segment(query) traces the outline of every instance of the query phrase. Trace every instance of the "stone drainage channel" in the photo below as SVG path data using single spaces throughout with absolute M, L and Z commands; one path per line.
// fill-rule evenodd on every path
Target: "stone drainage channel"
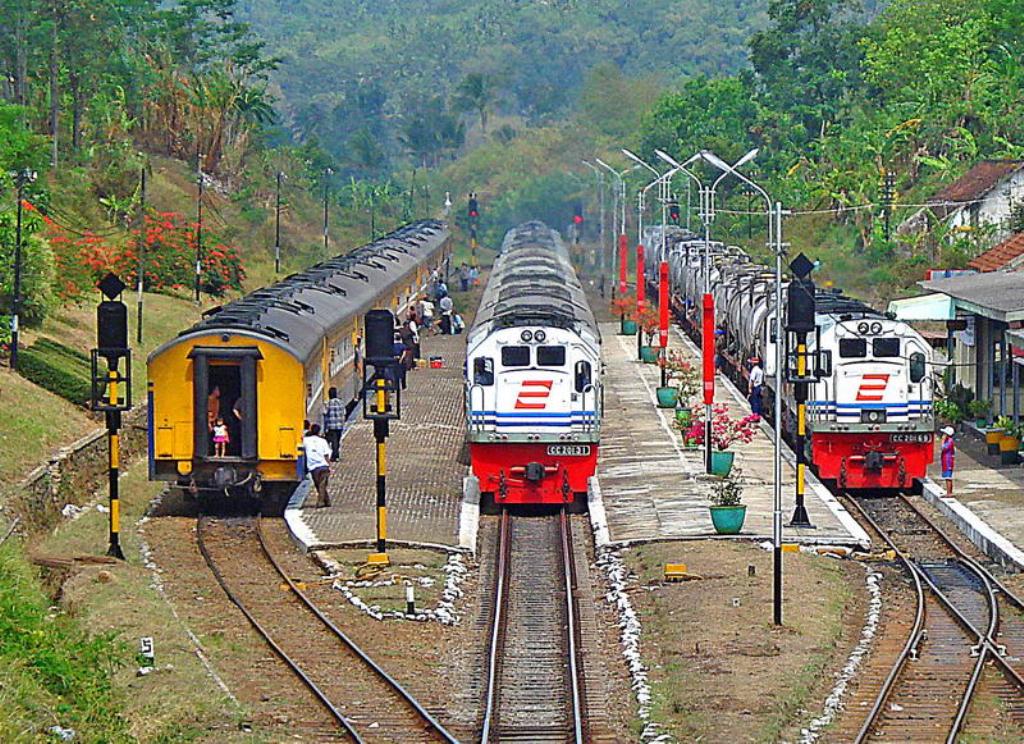
M 265 541 L 259 516 L 252 518 L 214 519 L 200 516 L 196 534 L 199 549 L 224 592 L 267 644 L 317 701 L 322 714 L 316 715 L 317 706 L 301 705 L 297 727 L 319 740 L 343 739 L 352 741 L 457 742 L 441 723 L 335 625 L 285 572 Z M 289 591 L 280 591 L 283 581 Z
M 1024 726 L 1024 602 L 1007 589 L 983 563 L 988 559 L 964 549 L 905 495 L 889 498 L 860 498 L 849 501 L 861 518 L 893 551 L 912 581 L 917 598 L 913 608 L 914 618 L 893 663 L 853 741 L 956 741 L 964 730 L 988 740 L 984 727 L 1000 724 L 988 716 L 970 716 L 971 706 L 981 691 L 1000 699 L 1008 725 Z

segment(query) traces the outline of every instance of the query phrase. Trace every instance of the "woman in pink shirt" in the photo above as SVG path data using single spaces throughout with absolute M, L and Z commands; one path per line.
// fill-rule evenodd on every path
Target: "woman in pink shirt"
M 941 444 L 940 465 L 941 465 L 942 477 L 945 481 L 947 496 L 953 496 L 953 472 L 955 464 L 955 445 L 953 437 L 955 430 L 951 427 L 947 426 L 940 430 L 944 437 Z

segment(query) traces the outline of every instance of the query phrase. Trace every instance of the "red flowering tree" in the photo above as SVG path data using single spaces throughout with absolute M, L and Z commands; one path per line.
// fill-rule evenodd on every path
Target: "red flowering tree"
M 62 297 L 74 299 L 93 287 L 96 281 L 109 271 L 115 273 L 131 287 L 137 284 L 141 250 L 144 287 L 149 290 L 175 290 L 191 285 L 194 280 L 198 225 L 188 221 L 178 212 L 156 212 L 145 216 L 142 228 L 131 231 L 127 243 L 115 240 L 90 232 L 72 233 L 51 220 L 46 220 L 48 237 L 54 250 L 59 274 L 58 290 Z M 230 290 L 241 290 L 245 274 L 238 248 L 227 245 L 214 233 L 204 229 L 201 283 L 204 292 L 219 296 Z

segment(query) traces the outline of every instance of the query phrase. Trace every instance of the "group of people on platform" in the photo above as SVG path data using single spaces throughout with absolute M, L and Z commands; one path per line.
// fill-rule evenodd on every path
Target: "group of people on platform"
M 424 295 L 410 304 L 405 317 L 395 331 L 392 351 L 395 363 L 386 373 L 393 384 L 403 390 L 407 389 L 409 371 L 417 369 L 421 354 L 421 335 L 459 334 L 466 328 L 462 318 L 456 311 L 455 303 L 440 272 L 434 271 Z M 347 413 L 345 403 L 339 398 L 337 388 L 331 387 L 328 392 L 328 400 L 324 407 L 322 424 L 305 422 L 303 444 L 306 472 L 311 476 L 316 495 L 316 506 L 331 506 L 328 488 L 331 464 L 340 459 L 340 446 Z M 459 276 L 462 291 L 468 291 L 476 282 L 478 270 L 463 263 Z

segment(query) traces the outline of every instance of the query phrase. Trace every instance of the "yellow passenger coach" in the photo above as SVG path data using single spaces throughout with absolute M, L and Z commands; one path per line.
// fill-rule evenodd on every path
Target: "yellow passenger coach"
M 428 283 L 433 272 L 447 269 L 451 248 L 448 227 L 439 221 L 422 221 L 407 226 L 347 254 L 319 264 L 226 305 L 208 310 L 200 322 L 153 352 L 148 359 L 149 472 L 151 480 L 173 481 L 193 493 L 208 490 L 258 494 L 265 483 L 292 484 L 303 477 L 298 468 L 304 420 L 319 421 L 329 388 L 335 386 L 350 409 L 357 403 L 361 386 L 362 318 L 367 310 L 382 307 L 401 314 Z M 216 457 L 211 433 L 216 425 L 226 426 L 229 438 L 223 456 Z

